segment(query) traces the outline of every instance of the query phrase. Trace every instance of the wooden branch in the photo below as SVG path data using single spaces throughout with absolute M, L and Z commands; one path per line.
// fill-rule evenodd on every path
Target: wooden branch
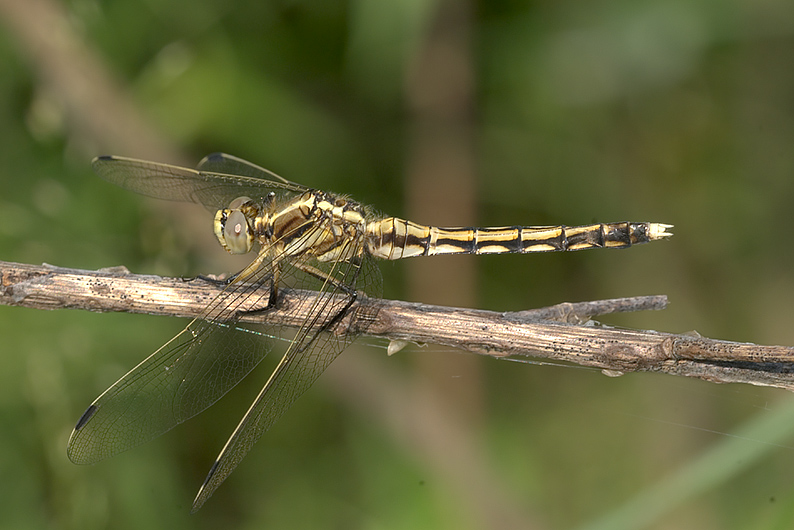
M 666 297 L 646 297 L 563 304 L 535 310 L 503 313 L 370 298 L 360 296 L 349 315 L 333 328 L 336 333 L 354 332 L 390 340 L 440 344 L 495 357 L 541 357 L 599 368 L 609 375 L 619 375 L 627 372 L 646 371 L 698 378 L 718 383 L 739 382 L 794 390 L 794 348 L 740 343 L 651 331 L 618 329 L 580 323 L 595 316 L 618 311 L 661 309 L 666 305 Z M 69 308 L 103 312 L 118 311 L 195 318 L 223 288 L 223 283 L 199 278 L 189 280 L 132 274 L 123 267 L 91 271 L 0 262 L 0 304 L 45 309 Z M 280 290 L 278 308 L 261 311 L 262 307 L 243 306 L 245 322 L 295 326 L 302 322 L 316 292 Z M 264 296 L 249 298 L 268 300 Z

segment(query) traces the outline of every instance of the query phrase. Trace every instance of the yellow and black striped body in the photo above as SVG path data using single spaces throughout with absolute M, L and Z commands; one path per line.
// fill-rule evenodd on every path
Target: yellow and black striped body
M 275 244 L 278 252 L 294 256 L 305 254 L 315 257 L 322 262 L 351 259 L 362 251 L 360 242 L 365 230 L 365 211 L 359 203 L 321 191 L 309 190 L 279 210 L 269 215 L 266 222 L 260 221 L 261 225 L 267 227 L 259 233 L 264 234 L 266 243 Z
M 387 218 L 371 222 L 367 226 L 367 243 L 369 253 L 378 258 L 391 260 L 419 256 L 428 256 L 444 254 L 486 254 L 543 252 L 578 250 L 592 248 L 622 248 L 666 237 L 671 234 L 665 230 L 670 226 L 657 223 L 633 222 L 603 223 L 576 227 L 556 226 L 522 226 L 483 228 L 443 228 L 421 225 L 398 218 Z
M 321 191 L 309 190 L 276 210 L 268 211 L 266 205 L 258 205 L 238 199 L 244 205 L 239 207 L 249 221 L 248 239 L 258 240 L 264 248 L 288 256 L 310 255 L 322 262 L 350 259 L 364 251 L 379 259 L 393 260 L 411 257 L 447 254 L 485 254 L 566 251 L 594 248 L 623 248 L 670 236 L 665 224 L 642 222 L 602 223 L 576 227 L 558 226 L 526 226 L 475 228 L 444 228 L 422 225 L 395 217 L 367 220 L 367 213 L 359 203 Z M 225 224 L 235 209 L 219 210 L 216 219 L 216 233 L 224 247 L 230 250 Z M 249 244 L 242 248 L 251 250 Z

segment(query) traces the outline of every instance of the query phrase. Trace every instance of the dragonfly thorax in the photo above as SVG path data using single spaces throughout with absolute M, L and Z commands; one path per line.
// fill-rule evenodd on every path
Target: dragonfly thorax
M 366 230 L 365 210 L 358 202 L 317 190 L 310 190 L 281 205 L 274 204 L 274 197 L 269 195 L 260 203 L 247 197 L 237 197 L 228 207 L 217 211 L 214 223 L 214 232 L 223 248 L 233 254 L 243 254 L 251 251 L 256 240 L 272 253 L 294 256 L 305 254 L 311 255 L 321 261 L 351 258 L 358 252 L 352 249 L 361 248 L 358 244 Z
M 309 190 L 271 214 L 269 227 L 273 244 L 277 245 L 286 255 L 310 255 L 322 262 L 351 259 L 361 248 L 359 243 L 365 231 L 365 211 L 359 203 L 333 194 L 315 190 Z

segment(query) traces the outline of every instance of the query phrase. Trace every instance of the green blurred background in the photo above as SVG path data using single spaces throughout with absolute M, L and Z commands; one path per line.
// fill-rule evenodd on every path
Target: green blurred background
M 760 343 L 794 345 L 794 274 L 791 270 L 794 190 L 794 6 L 788 0 L 527 2 L 335 1 L 107 0 L 0 0 L 0 260 L 89 268 L 124 265 L 134 272 L 183 276 L 231 271 L 239 266 L 212 241 L 211 216 L 199 207 L 159 203 L 112 187 L 90 173 L 90 158 L 109 153 L 193 165 L 206 153 L 226 150 L 304 184 L 350 195 L 389 214 L 442 225 L 567 224 L 627 220 L 673 223 L 674 239 L 625 251 L 523 256 L 452 257 L 382 264 L 385 297 L 499 310 L 521 310 L 560 302 L 650 294 L 669 295 L 667 311 L 608 318 L 610 324 Z M 364 340 L 350 348 L 265 437 L 197 515 L 189 516 L 190 504 L 210 465 L 267 374 L 260 371 L 210 410 L 153 442 L 93 467 L 75 467 L 64 455 L 69 431 L 86 406 L 112 382 L 183 327 L 185 322 L 151 316 L 0 308 L 0 528 L 617 528 L 780 529 L 794 527 L 794 404 L 788 392 L 646 374 L 609 378 L 594 370 L 495 361 L 428 346 L 387 358 L 380 343 Z

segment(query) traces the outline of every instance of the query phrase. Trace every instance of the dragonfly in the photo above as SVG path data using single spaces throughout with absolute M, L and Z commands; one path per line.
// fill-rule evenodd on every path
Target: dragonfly
M 480 228 L 446 228 L 427 226 L 395 217 L 377 216 L 371 209 L 347 197 L 293 183 L 257 165 L 227 154 L 216 153 L 206 156 L 195 169 L 115 156 L 100 156 L 91 163 L 98 176 L 125 189 L 155 198 L 198 203 L 215 212 L 213 230 L 221 246 L 231 254 L 256 253 L 252 263 L 225 281 L 221 291 L 186 328 L 119 379 L 90 405 L 76 424 L 68 442 L 67 455 L 76 464 L 92 464 L 149 441 L 208 408 L 246 377 L 270 351 L 275 337 L 287 337 L 281 359 L 213 463 L 192 505 L 195 513 L 230 474 L 259 439 L 313 383 L 354 338 L 355 332 L 340 333 L 335 327 L 353 311 L 358 295 L 379 296 L 380 276 L 374 261 L 446 254 L 485 254 L 566 251 L 594 248 L 623 248 L 669 237 L 672 225 L 647 222 L 600 223 L 583 226 L 519 226 Z M 264 313 L 279 306 L 279 292 L 290 287 L 315 295 L 307 299 L 310 308 L 293 334 L 277 326 L 262 330 L 240 320 L 250 306 Z

